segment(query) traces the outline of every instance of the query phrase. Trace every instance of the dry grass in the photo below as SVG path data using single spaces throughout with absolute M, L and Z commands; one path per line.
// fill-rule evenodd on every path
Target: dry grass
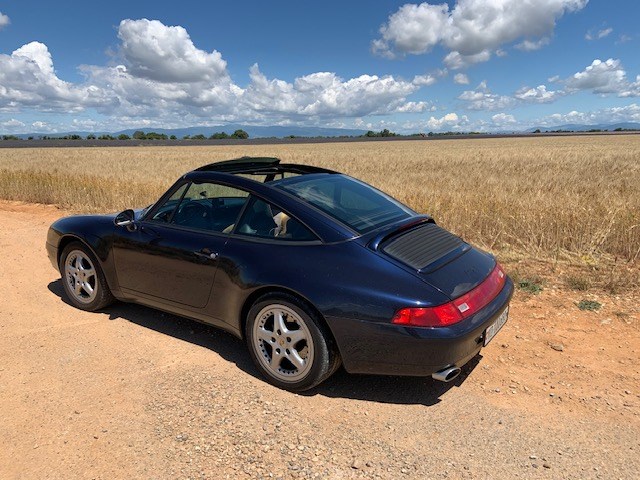
M 311 144 L 298 145 L 88 148 L 0 149 L 0 196 L 6 199 L 55 204 L 76 211 L 112 211 L 151 203 L 182 173 L 206 163 L 245 155 L 276 156 L 287 162 L 314 164 L 342 171 L 373 184 L 419 211 L 432 214 L 439 223 L 470 241 L 498 252 L 550 258 L 571 257 L 588 265 L 606 261 L 636 265 L 640 254 L 640 135 L 621 136 L 580 136 L 570 137 Z

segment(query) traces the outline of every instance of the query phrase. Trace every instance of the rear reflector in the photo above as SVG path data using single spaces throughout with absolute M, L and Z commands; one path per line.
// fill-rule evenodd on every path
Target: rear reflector
M 459 322 L 476 313 L 490 303 L 501 292 L 506 280 L 506 276 L 501 266 L 497 262 L 495 267 L 486 279 L 472 290 L 450 302 L 438 306 L 423 308 L 405 308 L 397 311 L 392 320 L 393 324 L 424 327 L 445 327 Z

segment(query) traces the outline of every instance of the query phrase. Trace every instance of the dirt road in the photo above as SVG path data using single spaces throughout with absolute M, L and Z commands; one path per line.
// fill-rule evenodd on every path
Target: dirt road
M 259 378 L 242 343 L 229 335 L 199 324 L 138 306 L 116 304 L 103 313 L 84 313 L 64 303 L 59 275 L 50 265 L 43 248 L 47 226 L 63 213 L 52 207 L 4 203 L 0 208 L 0 479 L 230 478 L 636 478 L 640 469 L 640 340 L 638 294 L 623 297 L 597 296 L 604 307 L 598 312 L 582 312 L 574 306 L 580 296 L 550 287 L 537 296 L 516 295 L 509 323 L 483 353 L 483 359 L 452 384 L 440 384 L 429 379 L 352 376 L 341 371 L 320 388 L 301 396 L 273 388 Z

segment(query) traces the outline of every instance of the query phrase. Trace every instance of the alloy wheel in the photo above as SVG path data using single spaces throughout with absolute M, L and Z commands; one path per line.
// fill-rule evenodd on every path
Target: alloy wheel
M 64 275 L 69 291 L 77 301 L 86 304 L 90 303 L 96 298 L 98 287 L 97 276 L 95 267 L 87 254 L 80 250 L 73 250 L 66 257 L 64 269 Z
M 296 382 L 304 378 L 308 373 L 313 363 L 314 353 L 312 336 L 306 324 L 294 310 L 281 304 L 273 304 L 265 307 L 257 315 L 253 330 L 253 340 L 259 361 L 275 378 L 285 382 Z

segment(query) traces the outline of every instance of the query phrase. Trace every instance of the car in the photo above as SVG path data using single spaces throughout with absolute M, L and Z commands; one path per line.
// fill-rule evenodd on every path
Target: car
M 348 373 L 424 376 L 447 382 L 456 378 L 464 365 L 478 355 L 507 321 L 513 283 L 493 257 L 436 224 L 432 217 L 416 212 L 372 186 L 344 174 L 314 166 L 282 163 L 278 158 L 244 157 L 203 166 L 181 176 L 155 204 L 140 210 L 126 210 L 118 214 L 70 216 L 57 220 L 48 231 L 45 248 L 54 267 L 60 272 L 66 297 L 77 309 L 100 311 L 116 300 L 141 304 L 221 328 L 244 340 L 257 369 L 273 385 L 296 392 L 316 387 L 342 366 Z

